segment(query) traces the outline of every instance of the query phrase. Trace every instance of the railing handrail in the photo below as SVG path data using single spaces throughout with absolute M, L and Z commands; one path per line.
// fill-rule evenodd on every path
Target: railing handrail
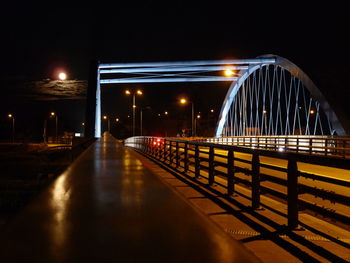
M 204 147 L 210 147 L 214 145 L 217 148 L 223 150 L 231 150 L 251 154 L 256 153 L 268 157 L 273 157 L 281 159 L 292 159 L 298 162 L 306 162 L 312 164 L 321 165 L 325 163 L 329 166 L 337 168 L 350 169 L 350 164 L 349 160 L 337 156 L 321 155 L 313 155 L 305 154 L 302 152 L 299 153 L 283 151 L 283 152 L 276 151 L 264 149 L 260 149 L 256 148 L 255 149 L 244 147 L 232 145 L 211 143 L 212 142 L 187 141 L 188 140 L 178 139 L 162 138 L 151 136 L 136 136 L 130 138 L 143 138 L 167 140 L 167 141 L 183 143 L 187 143 L 190 145 L 196 145 Z
M 227 181 L 227 186 L 219 183 L 222 186 L 226 187 L 229 195 L 233 195 L 235 183 L 247 184 L 251 187 L 252 199 L 252 208 L 258 208 L 260 204 L 260 199 L 261 189 L 279 198 L 285 198 L 288 206 L 288 226 L 294 228 L 298 223 L 298 203 L 306 208 L 337 220 L 342 223 L 348 224 L 350 217 L 347 212 L 335 212 L 330 209 L 325 208 L 322 204 L 313 203 L 312 201 L 297 197 L 299 194 L 304 193 L 323 199 L 327 199 L 333 203 L 338 203 L 349 207 L 350 200 L 350 196 L 341 192 L 336 194 L 334 191 L 316 187 L 304 183 L 298 184 L 298 177 L 307 178 L 337 186 L 346 187 L 350 187 L 350 180 L 301 171 L 297 168 L 299 163 L 304 163 L 350 170 L 350 163 L 348 159 L 336 158 L 327 156 L 305 155 L 289 152 L 280 152 L 263 149 L 253 149 L 235 146 L 196 141 L 189 141 L 181 139 L 165 138 L 146 136 L 139 136 L 126 139 L 125 144 L 139 150 L 155 159 L 172 168 L 186 174 L 190 173 L 194 174 L 194 178 L 203 177 L 202 170 L 206 172 L 206 177 L 210 186 L 215 182 L 215 176 L 224 176 Z M 262 180 L 267 181 L 287 187 L 287 193 L 272 189 L 260 184 Z M 270 157 L 287 160 L 287 165 L 271 164 L 261 162 L 261 157 Z M 276 174 L 264 171 L 260 172 L 260 167 L 276 171 L 287 173 L 287 178 L 276 176 Z M 251 180 L 242 179 L 234 175 L 237 173 L 243 173 L 251 177 Z M 236 156 L 236 153 L 248 153 L 250 157 L 246 160 Z M 236 161 L 251 164 L 247 169 L 237 164 Z M 215 153 L 215 150 L 224 150 L 228 152 L 224 154 Z M 204 150 L 199 148 L 209 148 Z

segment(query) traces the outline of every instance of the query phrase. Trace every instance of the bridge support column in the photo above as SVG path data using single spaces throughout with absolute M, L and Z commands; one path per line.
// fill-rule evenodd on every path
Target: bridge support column
M 89 73 L 86 104 L 85 129 L 85 137 L 94 137 L 98 138 L 101 137 L 100 124 L 101 120 L 100 118 L 101 106 L 100 97 L 99 62 L 95 60 L 90 63 Z

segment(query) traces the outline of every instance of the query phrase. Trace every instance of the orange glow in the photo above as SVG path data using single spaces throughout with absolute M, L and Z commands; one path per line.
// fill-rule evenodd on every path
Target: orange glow
M 315 110 L 310 110 L 310 114 L 314 114 L 315 112 Z
M 104 114 L 103 119 L 106 120 L 107 118 L 106 114 L 105 116 Z
M 234 71 L 230 69 L 226 69 L 224 72 L 225 76 L 229 77 L 233 75 L 234 75 Z
M 8 117 L 11 118 L 14 116 L 12 114 L 8 114 Z
M 180 101 L 181 104 L 186 104 L 187 102 L 188 101 L 184 98 L 181 98 Z
M 137 90 L 137 94 L 140 95 L 144 94 L 143 93 L 141 90 Z
M 55 116 L 56 115 L 55 112 L 51 112 L 50 114 L 51 116 Z
M 128 95 L 132 94 L 131 93 L 130 90 L 125 90 L 125 94 Z

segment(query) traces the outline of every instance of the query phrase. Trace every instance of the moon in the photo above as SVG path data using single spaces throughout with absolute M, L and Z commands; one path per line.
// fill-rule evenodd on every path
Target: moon
M 66 80 L 67 76 L 66 73 L 62 72 L 61 73 L 60 72 L 58 76 L 60 80 Z

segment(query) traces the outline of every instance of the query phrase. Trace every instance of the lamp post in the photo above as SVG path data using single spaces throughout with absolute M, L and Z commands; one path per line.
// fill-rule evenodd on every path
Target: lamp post
M 195 126 L 194 124 L 194 137 L 196 137 L 197 133 L 197 120 L 198 120 L 202 117 L 198 114 L 195 119 L 194 122 Z
M 50 115 L 51 117 L 55 117 L 55 134 L 56 144 L 58 140 L 58 116 L 55 112 L 51 112 Z
M 133 98 L 133 102 L 132 106 L 133 112 L 133 136 L 135 136 L 135 127 L 136 115 L 135 117 L 136 111 L 136 95 L 141 95 L 139 96 L 143 95 L 143 92 L 141 90 L 137 90 L 133 92 L 129 91 L 131 90 L 126 90 L 125 93 L 127 95 L 131 95 L 132 93 Z
M 12 129 L 11 128 L 12 132 L 12 142 L 14 142 L 15 132 L 15 119 L 13 114 L 8 114 L 8 118 L 11 119 L 12 119 L 12 123 L 11 127 Z
M 141 108 L 140 106 L 140 136 L 142 136 L 143 132 L 143 110 L 149 110 L 152 108 L 149 106 L 145 107 Z
M 193 101 L 190 101 L 192 108 L 191 123 L 191 135 L 193 138 L 194 134 L 194 105 Z M 181 104 L 187 104 L 188 102 L 186 98 L 181 98 L 180 101 Z
M 104 120 L 108 120 L 107 121 L 108 132 L 110 133 L 110 120 L 107 115 L 104 115 L 103 118 Z

